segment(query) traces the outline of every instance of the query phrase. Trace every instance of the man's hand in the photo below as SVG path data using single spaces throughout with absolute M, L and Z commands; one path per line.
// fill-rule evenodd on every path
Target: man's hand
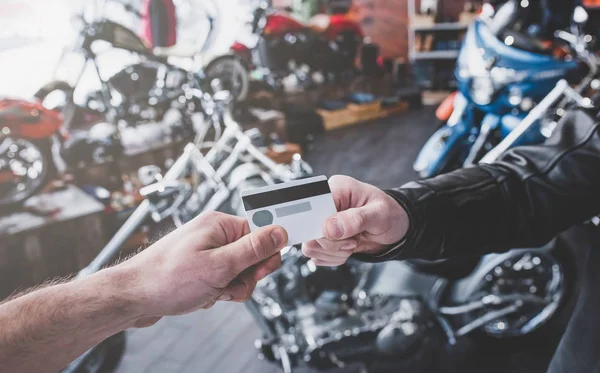
M 130 327 L 150 326 L 163 316 L 181 314 L 212 306 L 218 300 L 244 301 L 250 297 L 257 282 L 280 266 L 279 250 L 287 243 L 287 234 L 283 228 L 274 226 L 267 227 L 250 234 L 246 219 L 213 212 L 203 214 L 179 229 L 174 231 L 138 255 L 114 267 L 106 269 L 85 278 L 44 288 L 0 304 L 0 372 L 23 372 L 34 373 L 52 371 L 57 372 L 86 350 L 110 336 Z
M 353 253 L 368 253 L 375 254 L 379 252 L 386 246 L 400 241 L 407 232 L 409 223 L 407 214 L 398 202 L 381 190 L 371 185 L 361 182 L 350 177 L 337 175 L 330 178 L 329 183 L 336 206 L 339 212 L 327 220 L 323 229 L 324 238 L 307 242 L 302 246 L 303 253 L 314 260 L 316 265 L 331 266 L 343 265 Z
M 207 212 L 166 236 L 143 252 L 114 268 L 133 280 L 130 292 L 139 295 L 135 301 L 143 314 L 135 326 L 146 326 L 156 322 L 161 316 L 183 314 L 202 308 L 209 308 L 218 300 L 229 300 L 241 302 L 248 300 L 258 281 L 279 267 L 281 260 L 279 252 L 287 243 L 287 234 L 283 228 L 276 226 L 265 227 L 254 233 L 250 233 L 246 219 L 215 212 Z

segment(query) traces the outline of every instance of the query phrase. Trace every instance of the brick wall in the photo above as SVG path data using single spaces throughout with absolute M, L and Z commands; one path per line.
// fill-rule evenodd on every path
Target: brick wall
M 372 41 L 380 45 L 382 55 L 386 57 L 395 57 L 408 58 L 408 0 L 353 0 L 352 8 L 349 13 L 349 17 L 360 23 L 366 35 L 371 37 Z M 463 8 L 465 0 L 439 0 L 439 9 L 441 9 L 445 17 L 452 18 L 456 18 Z M 273 0 L 274 6 L 279 6 L 289 5 L 289 0 Z M 420 0 L 415 0 L 417 10 L 420 5 Z
M 366 36 L 368 36 L 376 43 L 380 46 L 381 55 L 388 57 L 406 57 L 408 53 L 408 13 L 407 4 L 408 0 L 354 0 L 349 16 L 360 23 Z

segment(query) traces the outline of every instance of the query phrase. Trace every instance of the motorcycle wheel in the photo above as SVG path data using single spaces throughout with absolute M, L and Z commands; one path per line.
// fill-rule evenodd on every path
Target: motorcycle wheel
M 45 108 L 56 111 L 61 112 L 63 115 L 64 128 L 68 130 L 73 122 L 82 122 L 83 118 L 82 114 L 73 101 L 73 96 L 74 88 L 66 82 L 62 81 L 53 81 L 43 86 L 35 93 L 34 97 L 41 102 Z
M 126 346 L 126 339 L 125 332 L 122 332 L 110 337 L 99 344 L 91 355 L 84 361 L 76 372 L 77 373 L 111 373 L 115 371 L 124 353 Z
M 222 89 L 229 91 L 236 102 L 241 102 L 245 100 L 249 92 L 250 81 L 249 72 L 239 59 L 234 56 L 224 56 L 216 59 L 209 64 L 205 69 L 205 73 L 206 79 L 209 84 L 215 79 L 219 79 Z
M 51 145 L 50 141 L 46 139 L 35 141 L 23 139 L 16 139 L 8 138 L 3 141 L 12 141 L 7 150 L 4 154 L 0 156 L 0 161 L 5 161 L 7 165 L 5 169 L 2 173 L 6 172 L 8 177 L 4 180 L 0 182 L 0 207 L 7 209 L 17 207 L 44 187 L 49 176 L 52 162 L 50 150 Z

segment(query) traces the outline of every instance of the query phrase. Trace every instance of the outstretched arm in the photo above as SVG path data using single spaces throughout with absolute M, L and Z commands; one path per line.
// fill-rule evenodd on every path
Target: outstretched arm
M 207 213 L 195 219 L 129 260 L 86 278 L 41 289 L 0 305 L 0 372 L 57 372 L 85 351 L 110 336 L 128 328 L 152 325 L 163 316 L 184 314 L 198 309 L 211 307 L 217 300 L 245 301 L 249 298 L 257 282 L 280 265 L 279 251 L 287 244 L 287 234 L 281 227 L 269 226 L 251 234 L 245 219 L 218 213 Z
M 27 372 L 58 371 L 92 346 L 120 331 L 134 326 L 143 314 L 132 294 L 132 283 L 136 280 L 116 268 L 110 268 L 84 279 L 52 286 L 27 294 L 0 306 L 0 372 Z
M 543 145 L 518 147 L 508 152 L 496 163 L 458 170 L 432 179 L 410 183 L 400 188 L 384 192 L 371 186 L 346 177 L 335 177 L 330 180 L 332 192 L 340 212 L 328 220 L 324 228 L 324 238 L 306 243 L 303 249 L 306 255 L 316 259 L 321 264 L 333 265 L 342 263 L 352 254 L 364 261 L 377 261 L 395 259 L 420 258 L 433 260 L 464 255 L 476 255 L 542 244 L 569 226 L 583 221 L 600 212 L 600 142 L 599 123 L 582 111 L 571 111 L 560 123 L 553 136 Z

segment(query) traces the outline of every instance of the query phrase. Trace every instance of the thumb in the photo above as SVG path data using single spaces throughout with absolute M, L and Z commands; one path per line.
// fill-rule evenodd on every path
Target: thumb
M 327 219 L 325 224 L 324 237 L 330 240 L 341 240 L 353 237 L 363 232 L 368 231 L 372 227 L 378 225 L 377 218 L 379 209 L 376 205 L 372 204 L 361 207 L 349 209 L 338 213 Z
M 279 252 L 287 244 L 288 240 L 287 232 L 281 226 L 267 226 L 247 235 L 236 241 L 217 250 L 214 250 L 215 255 L 219 256 L 218 261 L 223 262 L 228 270 L 226 276 L 228 280 L 232 280 L 244 271 L 252 266 L 264 261 Z

